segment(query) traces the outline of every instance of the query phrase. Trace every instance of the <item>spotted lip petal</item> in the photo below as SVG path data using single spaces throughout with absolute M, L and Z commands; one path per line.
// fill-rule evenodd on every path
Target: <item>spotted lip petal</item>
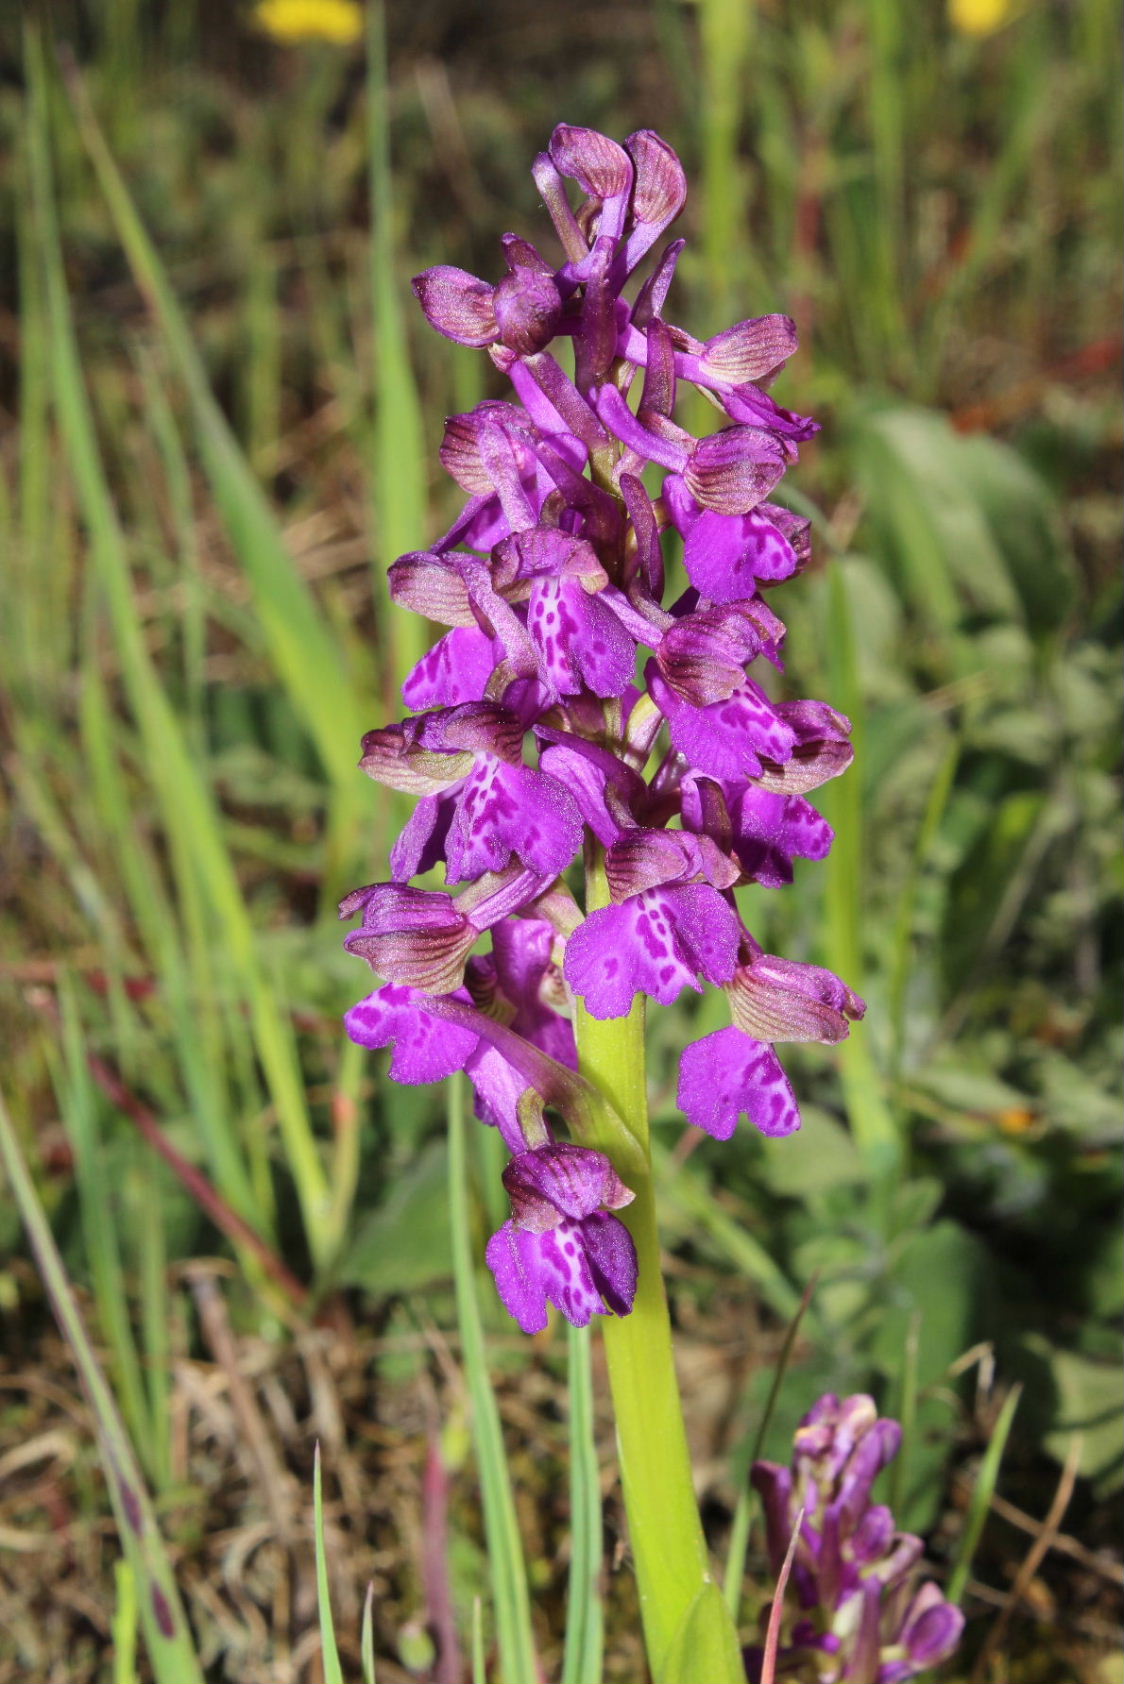
M 812 805 L 800 796 L 786 796 L 746 784 L 740 789 L 727 785 L 727 803 L 731 826 L 731 845 L 747 878 L 770 887 L 784 886 L 793 882 L 793 862 L 795 858 L 818 860 L 825 858 L 834 838 L 833 830 Z
M 762 756 L 780 765 L 791 757 L 797 736 L 782 714 L 783 705 L 772 704 L 754 681 L 746 678 L 723 701 L 697 707 L 685 701 L 672 690 L 654 662 L 649 663 L 646 674 L 649 693 L 668 722 L 673 745 L 696 770 L 720 780 L 737 781 L 760 776 L 764 769 Z
M 441 1080 L 464 1067 L 478 1044 L 478 1038 L 469 1031 L 436 1018 L 425 1010 L 428 997 L 411 988 L 387 984 L 353 1006 L 345 1015 L 345 1026 L 350 1039 L 371 1049 L 393 1046 L 389 1072 L 393 1080 L 406 1084 L 418 1084 Z
M 771 1137 L 785 1136 L 798 1130 L 801 1120 L 792 1087 L 771 1045 L 751 1038 L 732 1026 L 687 1045 L 681 1057 L 677 1103 L 689 1122 L 720 1140 L 730 1139 L 743 1114 L 761 1133 Z
M 475 880 L 488 871 L 502 871 L 514 857 L 533 870 L 552 878 L 567 868 L 582 846 L 582 824 L 578 807 L 566 787 L 550 775 L 522 765 L 507 765 L 493 754 L 479 754 L 458 795 L 446 845 L 449 883 Z
M 485 1258 L 493 1273 L 502 1302 L 524 1332 L 531 1334 L 546 1329 L 548 1304 L 552 1302 L 573 1325 L 584 1328 L 595 1314 L 629 1314 L 635 1297 L 637 1274 L 635 1250 L 627 1228 L 609 1213 L 597 1212 L 578 1223 L 566 1219 L 544 1234 L 529 1233 L 508 1222 L 490 1238 Z
M 628 1315 L 632 1309 L 637 1283 L 637 1264 L 634 1243 L 626 1227 L 609 1212 L 597 1211 L 579 1221 L 564 1219 L 546 1233 L 530 1233 L 507 1222 L 489 1243 L 486 1254 L 504 1304 L 526 1333 L 541 1331 L 547 1324 L 546 1304 L 551 1301 L 574 1326 L 585 1327 L 594 1314 Z
M 564 970 L 572 990 L 583 998 L 590 1015 L 603 1019 L 627 1016 L 636 993 L 643 992 L 669 1006 L 686 986 L 699 991 L 698 976 L 716 984 L 729 979 L 734 970 L 741 930 L 736 917 L 717 890 L 707 885 L 686 885 L 645 891 L 619 904 L 591 912 L 568 940 Z

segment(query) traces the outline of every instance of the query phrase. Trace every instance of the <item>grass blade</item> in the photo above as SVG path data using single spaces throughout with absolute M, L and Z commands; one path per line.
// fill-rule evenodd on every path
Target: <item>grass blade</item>
M 317 1593 L 321 1647 L 325 1684 L 343 1684 L 343 1674 L 336 1642 L 331 1607 L 324 1534 L 320 1446 L 317 1441 L 314 1458 L 314 1531 Z
M 768 1623 L 761 1672 L 761 1684 L 774 1684 L 784 1608 L 784 1597 L 802 1527 L 805 1512 L 802 1507 L 797 1515 L 788 1547 L 777 1582 Z
M 204 366 L 154 247 L 103 136 L 77 71 L 68 76 L 73 110 L 135 279 L 150 305 L 192 407 L 198 444 L 208 478 L 234 549 L 254 591 L 255 605 L 273 662 L 336 790 L 337 851 L 345 851 L 362 812 L 363 782 L 355 776 L 355 748 L 363 729 L 359 698 L 342 665 L 340 646 L 290 555 L 264 493 L 211 390 Z
M 135 1577 L 127 1560 L 121 1559 L 115 1565 L 115 1579 L 116 1601 L 111 1628 L 113 1651 L 113 1684 L 136 1684 L 136 1641 L 139 1614 Z
M 81 1317 L 60 1256 L 19 1147 L 4 1097 L 0 1092 L 0 1157 L 62 1335 L 68 1344 L 95 1419 L 100 1454 L 124 1550 L 138 1588 L 141 1627 L 158 1684 L 204 1684 L 180 1598 L 134 1449 Z
M 313 1137 L 292 1030 L 259 966 L 255 934 L 222 833 L 221 821 L 211 792 L 198 771 L 145 644 L 133 594 L 123 535 L 104 473 L 71 316 L 54 207 L 47 122 L 47 75 L 40 42 L 28 33 L 28 71 L 32 110 L 29 134 L 36 205 L 43 240 L 57 407 L 89 537 L 92 558 L 109 602 L 127 693 L 137 718 L 179 880 L 188 896 L 199 879 L 206 885 L 217 931 L 247 994 L 254 1037 L 276 1108 L 314 1259 L 322 1265 L 333 1251 L 326 1178 Z
M 362 1678 L 363 1684 L 377 1684 L 374 1648 L 373 1616 L 374 1596 L 374 1586 L 372 1581 L 368 1586 L 364 1601 L 360 1643 Z
M 125 1421 L 149 1473 L 154 1472 L 148 1403 L 131 1322 L 118 1236 L 118 1216 L 112 1208 L 111 1179 L 107 1176 L 91 1085 L 85 1063 L 82 1032 L 70 986 L 59 986 L 65 1070 L 58 1081 L 60 1107 L 74 1155 L 75 1174 L 79 1195 L 85 1252 L 90 1271 L 102 1333 L 112 1353 L 111 1369 Z
M 493 1589 L 502 1675 L 507 1684 L 530 1684 L 539 1676 L 532 1627 L 525 1565 L 497 1405 L 488 1372 L 482 1324 L 476 1295 L 475 1264 L 471 1240 L 463 1077 L 455 1076 L 448 1081 L 448 1156 L 450 1219 L 457 1314 L 472 1413 L 472 1429 L 482 1493 L 486 1539 Z
M 945 1593 L 950 1602 L 958 1605 L 963 1596 L 974 1557 L 998 1482 L 1002 1460 L 1022 1391 L 1021 1385 L 1016 1384 L 1005 1399 L 979 1470 L 962 1530 L 956 1556 Z
M 570 1427 L 571 1556 L 567 1592 L 567 1613 L 562 1684 L 601 1684 L 603 1650 L 603 1618 L 599 1582 L 603 1551 L 601 1496 L 594 1427 L 590 1329 L 567 1326 Z
M 860 932 L 864 851 L 862 785 L 854 769 L 824 788 L 820 805 L 837 833 L 825 867 L 825 963 L 858 991 L 862 991 L 863 954 Z M 835 1049 L 848 1119 L 853 1134 L 877 1181 L 888 1184 L 900 1172 L 903 1150 L 895 1120 L 884 1098 L 883 1084 L 871 1050 L 869 1036 L 861 1027 Z M 851 607 L 843 568 L 838 563 L 830 569 L 828 585 L 833 636 L 829 651 L 829 692 L 837 705 L 855 721 L 856 756 L 861 765 L 862 700 L 856 662 Z

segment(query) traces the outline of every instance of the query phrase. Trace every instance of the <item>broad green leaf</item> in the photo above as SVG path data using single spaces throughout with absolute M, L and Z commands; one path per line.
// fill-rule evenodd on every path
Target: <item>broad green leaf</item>
M 359 1286 L 372 1293 L 383 1296 L 417 1290 L 453 1274 L 448 1215 L 447 1154 L 445 1142 L 433 1142 L 423 1150 L 416 1163 L 394 1181 L 387 1201 L 361 1222 L 336 1274 L 339 1284 Z
M 725 1684 L 744 1678 L 744 1665 L 736 1631 L 719 1586 L 712 1581 L 700 1591 L 672 1642 L 665 1663 L 657 1675 L 656 1684 Z
M 1079 1474 L 1096 1482 L 1100 1496 L 1118 1489 L 1124 1479 L 1124 1385 L 1120 1361 L 1100 1362 L 1077 1352 L 1049 1346 L 1047 1341 L 1033 1336 L 1029 1341 L 1046 1359 L 1057 1396 L 1052 1425 L 1042 1441 L 1047 1451 L 1059 1462 L 1065 1461 L 1075 1436 L 1080 1436 L 1081 1450 L 1077 1465 Z
M 943 1468 L 952 1446 L 956 1408 L 955 1398 L 947 1389 L 948 1368 L 973 1341 L 978 1299 L 987 1264 L 980 1242 L 949 1219 L 917 1233 L 905 1243 L 887 1279 L 887 1302 L 871 1349 L 874 1360 L 891 1383 L 901 1375 L 911 1337 L 916 1334 L 917 1413 L 915 1430 L 902 1448 L 894 1475 L 900 1497 L 894 1513 L 905 1530 L 926 1531 L 940 1508 Z

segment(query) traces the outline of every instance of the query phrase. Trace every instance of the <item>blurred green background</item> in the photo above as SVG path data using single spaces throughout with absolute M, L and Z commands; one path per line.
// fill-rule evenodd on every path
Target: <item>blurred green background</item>
M 826 696 L 856 719 L 857 766 L 823 801 L 840 839 L 828 865 L 798 867 L 795 889 L 747 893 L 745 915 L 768 949 L 833 965 L 869 998 L 867 1022 L 844 1048 L 791 1054 L 806 1126 L 794 1141 L 697 1143 L 674 1111 L 674 1059 L 685 1038 L 712 1028 L 709 1003 L 653 1016 L 651 1037 L 672 1293 L 708 1521 L 722 1544 L 783 1329 L 809 1279 L 819 1282 L 776 1413 L 772 1454 L 819 1390 L 873 1389 L 908 1429 L 894 1501 L 942 1561 L 954 1556 L 980 1459 L 1013 1386 L 1024 1386 L 967 1597 L 969 1636 L 958 1678 L 1119 1680 L 1120 1309 L 1124 1308 L 1119 1220 L 1120 216 L 1119 17 L 1108 1 L 693 1 L 390 0 L 385 14 L 315 0 L 236 8 L 206 0 L 58 2 L 0 18 L 0 542 L 3 558 L 2 1088 L 154 1493 L 209 1674 L 246 1683 L 317 1678 L 306 1497 L 313 1437 L 324 1444 L 340 1647 L 353 1656 L 358 1592 L 373 1575 L 387 1678 L 429 1676 L 422 1469 L 437 1446 L 453 1515 L 453 1587 L 461 1610 L 486 1583 L 452 1312 L 440 1095 L 394 1088 L 338 1027 L 367 974 L 342 953 L 333 904 L 343 890 L 381 875 L 399 811 L 354 770 L 360 732 L 393 716 L 420 629 L 386 605 L 385 567 L 447 526 L 458 499 L 435 463 L 444 415 L 499 390 L 487 359 L 428 333 L 408 291 L 411 273 L 443 260 L 492 278 L 505 229 L 550 242 L 528 169 L 559 119 L 623 135 L 653 125 L 681 152 L 693 187 L 671 316 L 702 339 L 746 314 L 793 313 L 803 344 L 776 393 L 823 422 L 790 492 L 817 527 L 816 564 L 781 593 L 793 693 Z M 10 1201 L 0 1222 L 0 1679 L 117 1680 L 113 1528 L 87 1422 Z M 482 1285 L 546 1657 L 562 1631 L 561 1339 L 515 1339 Z M 613 1572 L 608 1591 L 610 1677 L 638 1677 L 629 1575 Z M 495 1142 L 478 1129 L 479 1231 L 502 1213 Z M 1061 1540 L 1018 1574 L 1062 1482 Z

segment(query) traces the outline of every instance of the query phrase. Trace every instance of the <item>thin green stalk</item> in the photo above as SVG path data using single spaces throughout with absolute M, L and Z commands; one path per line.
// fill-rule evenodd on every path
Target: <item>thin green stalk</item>
M 567 1614 L 562 1684 L 600 1684 L 602 1675 L 603 1615 L 598 1581 L 602 1562 L 602 1516 L 599 1473 L 594 1432 L 590 1329 L 567 1326 L 570 1428 L 571 1554 L 567 1598 Z
M 119 1559 L 115 1565 L 115 1581 L 116 1599 L 111 1628 L 111 1636 L 113 1651 L 113 1684 L 137 1684 L 137 1664 L 136 1645 L 139 1612 L 137 1600 L 136 1579 L 127 1560 Z
M 743 85 L 756 18 L 754 0 L 703 0 L 699 8 L 702 84 L 702 96 L 699 103 L 702 159 L 702 221 L 703 255 L 711 303 L 718 317 L 724 317 L 743 274 L 747 244 L 744 233 L 746 188 L 741 174 L 738 142 L 745 111 Z
M 361 1629 L 360 1648 L 362 1680 L 364 1684 L 377 1684 L 374 1648 L 373 1614 L 374 1604 L 374 1586 L 372 1581 L 368 1586 L 364 1601 Z
M 532 1628 L 525 1566 L 499 1415 L 488 1372 L 481 1317 L 476 1295 L 474 1251 L 471 1238 L 463 1077 L 451 1077 L 447 1086 L 449 1205 L 457 1316 L 472 1411 L 472 1432 L 480 1480 L 502 1674 L 505 1684 L 532 1684 L 539 1675 Z
M 914 920 L 921 875 L 934 843 L 948 804 L 962 752 L 961 742 L 954 736 L 949 742 L 932 783 L 896 912 L 891 947 L 888 994 L 888 1016 L 891 1039 L 890 1076 L 895 1085 L 900 1081 L 905 1053 L 906 1008 L 910 966 L 913 953 Z
M 359 1179 L 362 1112 L 362 1083 L 366 1049 L 346 1039 L 342 1045 L 333 1093 L 333 1118 L 334 1136 L 330 1162 L 331 1205 L 326 1222 L 332 1247 L 338 1253 L 348 1232 Z
M 679 1678 L 687 1633 L 696 1655 L 707 1654 L 708 1684 L 745 1679 L 734 1627 L 712 1577 L 696 1499 L 678 1383 L 662 1269 L 651 1166 L 644 1041 L 645 1007 L 641 996 L 626 1019 L 598 1020 L 577 1003 L 575 1023 L 581 1074 L 611 1102 L 640 1145 L 648 1171 L 628 1174 L 635 1199 L 622 1213 L 636 1245 L 639 1273 L 637 1293 L 631 1315 L 605 1318 L 603 1330 L 616 1421 L 618 1450 L 648 1656 L 656 1684 Z M 608 904 L 609 896 L 601 851 L 595 848 L 587 861 L 587 911 Z
M 150 1419 L 150 1459 L 153 1481 L 158 1491 L 167 1488 L 171 1478 L 171 1309 L 168 1288 L 168 1260 L 165 1230 L 166 1203 L 157 1168 L 148 1151 L 137 1142 L 137 1163 L 130 1180 L 133 1196 L 133 1218 L 139 1262 L 141 1313 L 144 1364 Z
M 945 1592 L 947 1599 L 954 1604 L 959 1603 L 965 1591 L 972 1563 L 998 1481 L 1001 1463 L 1022 1391 L 1021 1385 L 1015 1385 L 1005 1400 L 981 1464 L 969 1504 L 954 1565 Z
M 343 1684 L 343 1673 L 336 1642 L 330 1596 L 324 1529 L 320 1447 L 317 1441 L 314 1456 L 314 1532 L 315 1566 L 322 1664 L 325 1684 Z

